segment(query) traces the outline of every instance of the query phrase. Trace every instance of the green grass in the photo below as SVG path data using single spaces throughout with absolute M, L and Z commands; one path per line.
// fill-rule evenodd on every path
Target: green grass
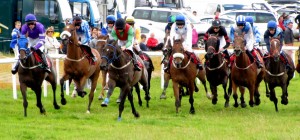
M 18 89 L 18 100 L 12 99 L 12 91 L 10 87 L 4 89 L 0 89 L 0 133 L 1 139 L 85 139 L 122 139 L 127 140 L 131 139 L 146 140 L 168 139 L 172 140 L 193 139 L 235 139 L 239 140 L 243 139 L 272 139 L 276 140 L 287 139 L 300 139 L 300 96 L 298 88 L 300 81 L 298 74 L 291 82 L 289 89 L 289 104 L 286 106 L 279 104 L 279 112 L 275 112 L 274 104 L 269 99 L 265 97 L 265 89 L 262 82 L 260 90 L 262 103 L 260 105 L 252 108 L 249 105 L 245 108 L 233 108 L 233 99 L 231 95 L 230 108 L 224 108 L 223 90 L 219 87 L 219 100 L 217 105 L 212 105 L 210 100 L 206 98 L 201 85 L 200 92 L 194 94 L 196 114 L 194 115 L 189 114 L 190 105 L 188 101 L 188 97 L 183 97 L 180 112 L 176 115 L 172 87 L 171 85 L 167 90 L 168 99 L 164 100 L 158 99 L 161 93 L 159 77 L 152 80 L 150 108 L 145 108 L 145 100 L 142 107 L 138 106 L 137 101 L 136 94 L 134 93 L 135 106 L 141 117 L 137 119 L 133 117 L 128 99 L 125 103 L 125 109 L 122 116 L 122 121 L 117 121 L 118 111 L 118 107 L 115 102 L 120 91 L 116 89 L 108 107 L 103 109 L 100 105 L 101 101 L 97 100 L 99 89 L 98 87 L 91 109 L 91 114 L 85 114 L 88 101 L 88 97 L 80 98 L 81 97 L 73 98 L 66 96 L 68 103 L 59 110 L 54 109 L 52 103 L 52 93 L 49 88 L 48 97 L 42 97 L 42 101 L 47 112 L 47 115 L 40 115 L 39 110 L 36 106 L 36 98 L 34 93 L 28 88 L 28 117 L 23 117 L 23 110 L 21 92 Z M 277 96 L 280 102 L 281 90 L 277 87 Z M 246 93 L 246 101 L 248 104 L 250 94 Z M 60 105 L 60 95 L 57 99 Z M 141 96 L 144 97 L 144 91 Z

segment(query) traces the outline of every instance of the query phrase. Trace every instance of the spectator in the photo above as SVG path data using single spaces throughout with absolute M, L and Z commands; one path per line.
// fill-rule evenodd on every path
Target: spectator
M 290 19 L 287 24 L 287 27 L 285 31 L 284 32 L 284 42 L 286 46 L 293 46 L 294 38 L 292 29 L 293 25 L 293 23 Z
M 158 41 L 155 37 L 154 33 L 151 33 L 149 38 L 148 38 L 146 46 L 151 50 L 161 50 L 163 46 L 163 44 L 161 43 L 158 44 Z
M 289 18 L 291 17 L 289 15 L 285 15 L 284 17 L 283 15 L 283 24 L 285 28 L 288 28 L 288 22 L 291 20 Z
M 45 45 L 45 53 L 50 54 L 57 54 L 58 52 L 59 51 L 55 51 L 59 49 L 61 45 L 56 38 L 56 37 L 53 36 L 54 32 L 54 30 L 53 26 L 49 26 L 51 27 L 48 27 L 46 31 L 45 43 L 44 47 Z
M 197 12 L 195 11 L 193 11 L 193 14 L 196 18 L 197 16 Z
M 191 22 L 192 32 L 192 48 L 198 48 L 198 34 L 195 28 L 194 27 L 194 26 Z
M 15 28 L 13 29 L 11 34 L 12 38 L 10 45 L 10 48 L 13 49 L 15 56 L 15 58 L 18 58 L 19 53 L 17 45 L 17 40 L 20 36 L 21 21 L 20 23 L 20 21 L 16 21 L 15 24 Z
M 146 45 L 146 36 L 147 35 L 143 34 L 141 36 L 140 49 L 143 51 L 149 51 L 148 47 Z
M 279 23 L 278 27 L 279 27 L 283 30 L 281 31 L 285 31 L 285 27 L 283 23 L 284 19 L 283 21 L 283 16 L 280 16 L 278 19 L 278 23 Z
M 93 27 L 92 30 L 91 35 L 91 39 L 97 38 L 97 37 L 99 34 L 99 28 L 95 27 Z
M 297 28 L 299 31 L 300 34 L 300 16 L 299 12 L 296 13 L 298 14 L 295 19 L 295 23 L 297 23 Z M 299 42 L 300 40 L 300 35 L 299 37 Z

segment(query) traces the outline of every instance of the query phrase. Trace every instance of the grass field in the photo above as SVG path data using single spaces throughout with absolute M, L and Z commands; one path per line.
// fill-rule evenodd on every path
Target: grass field
M 103 109 L 100 105 L 102 102 L 97 100 L 100 89 L 99 83 L 91 109 L 91 114 L 85 114 L 89 98 L 73 98 L 66 96 L 68 103 L 64 106 L 60 105 L 59 86 L 57 90 L 57 100 L 61 108 L 60 110 L 55 110 L 52 104 L 52 93 L 49 85 L 48 92 L 48 97 L 42 97 L 42 101 L 47 112 L 47 115 L 40 115 L 39 110 L 36 106 L 36 98 L 34 93 L 28 88 L 28 117 L 23 117 L 23 108 L 21 94 L 18 89 L 18 100 L 13 100 L 11 85 L 0 81 L 0 139 L 77 139 L 81 140 L 92 139 L 102 139 L 147 140 L 155 140 L 159 139 L 166 140 L 219 139 L 241 140 L 254 139 L 268 139 L 275 140 L 300 139 L 300 92 L 298 88 L 300 85 L 300 78 L 298 74 L 292 80 L 289 89 L 289 104 L 285 106 L 279 103 L 279 112 L 275 112 L 274 104 L 265 96 L 265 90 L 263 82 L 260 87 L 261 99 L 261 105 L 251 108 L 249 105 L 245 108 L 234 108 L 232 105 L 234 101 L 231 95 L 229 108 L 224 108 L 224 102 L 223 93 L 221 87 L 218 88 L 219 96 L 217 105 L 212 105 L 210 100 L 207 99 L 203 91 L 203 87 L 199 85 L 200 91 L 194 94 L 196 115 L 189 114 L 190 105 L 188 101 L 188 97 L 183 97 L 182 102 L 182 106 L 178 114 L 175 113 L 175 106 L 172 88 L 170 85 L 167 91 L 168 98 L 164 100 L 159 99 L 162 89 L 160 89 L 159 66 L 159 62 L 160 58 L 155 58 L 154 62 L 156 69 L 151 84 L 150 94 L 152 98 L 150 101 L 150 108 L 145 108 L 145 100 L 142 107 L 138 106 L 135 92 L 134 95 L 135 106 L 141 117 L 137 119 L 132 116 L 130 105 L 128 101 L 125 102 L 125 109 L 122 116 L 122 121 L 117 121 L 118 111 L 118 106 L 115 102 L 120 91 L 116 89 L 108 107 Z M 0 72 L 9 74 L 10 69 L 5 65 L 0 65 Z M 281 90 L 276 88 L 277 97 L 280 103 Z M 245 100 L 248 104 L 249 98 L 249 94 L 245 93 Z M 144 91 L 141 96 L 144 97 Z

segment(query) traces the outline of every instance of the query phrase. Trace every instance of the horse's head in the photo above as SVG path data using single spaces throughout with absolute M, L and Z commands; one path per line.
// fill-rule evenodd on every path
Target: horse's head
M 97 41 L 96 48 L 98 51 L 98 52 L 102 52 L 101 51 L 104 47 L 106 45 L 107 41 L 109 38 L 109 36 L 107 35 L 100 35 L 97 37 Z
M 28 42 L 27 38 L 23 35 L 22 34 L 18 40 L 18 48 L 20 55 L 19 54 L 19 59 L 24 62 L 25 62 L 28 56 L 27 54 L 29 54 Z
M 182 43 L 183 42 L 182 39 L 178 39 L 176 40 L 172 40 L 174 41 L 172 50 L 173 58 L 173 62 L 176 66 L 178 68 L 182 67 L 181 66 L 181 64 L 184 59 L 184 49 Z
M 239 56 L 242 52 L 245 52 L 246 40 L 245 40 L 243 35 L 241 36 L 235 36 L 233 43 L 234 51 L 234 53 L 237 55 L 235 56 Z
M 170 37 L 170 36 L 166 34 L 166 37 L 164 39 L 164 47 L 162 48 L 162 52 L 164 56 L 164 58 L 162 62 L 165 66 L 169 61 L 169 58 L 171 54 L 172 50 L 171 42 Z
M 62 38 L 62 43 L 65 47 L 66 46 L 70 43 L 77 44 L 78 42 L 76 35 L 76 29 L 74 24 L 67 24 L 69 25 L 65 26 L 64 30 L 60 35 L 61 40 Z
M 112 40 L 108 42 L 102 49 L 101 54 L 101 58 L 102 60 L 100 66 L 101 70 L 107 70 L 109 64 L 113 63 L 112 62 L 117 60 L 121 54 L 122 51 L 120 47 L 116 46 L 117 42 L 117 41 Z
M 270 40 L 270 56 L 274 58 L 274 62 L 275 60 L 276 62 L 279 61 L 280 56 L 280 52 L 281 48 L 280 41 L 276 38 L 274 38 Z
M 207 46 L 207 55 L 208 59 L 210 59 L 214 56 L 213 55 L 218 53 L 219 49 L 220 40 L 219 40 L 217 36 L 212 35 L 210 36 L 209 37 L 206 44 Z

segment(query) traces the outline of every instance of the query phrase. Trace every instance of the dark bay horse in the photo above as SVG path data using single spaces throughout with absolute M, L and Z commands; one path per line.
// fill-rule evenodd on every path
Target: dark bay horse
M 142 66 L 141 71 L 134 71 L 134 66 L 131 57 L 127 51 L 122 51 L 121 47 L 120 46 L 116 46 L 117 42 L 118 41 L 114 41 L 109 43 L 103 48 L 101 55 L 102 56 L 101 69 L 106 70 L 107 68 L 109 76 L 107 96 L 101 106 L 105 107 L 108 105 L 110 97 L 111 96 L 113 92 L 115 87 L 120 87 L 121 91 L 120 97 L 121 101 L 119 105 L 119 115 L 118 120 L 121 120 L 121 115 L 124 109 L 124 105 L 127 95 L 131 105 L 132 111 L 135 117 L 139 117 L 140 116 L 138 112 L 136 110 L 134 106 L 132 91 L 132 87 L 139 82 L 143 87 L 144 90 L 146 94 L 147 107 L 149 107 L 149 103 L 150 97 L 148 86 L 148 75 L 147 70 L 146 70 L 142 60 L 138 59 L 139 62 L 141 66 Z
M 167 64 L 168 66 L 169 64 L 169 60 L 172 50 L 171 41 L 169 33 L 166 33 L 166 35 L 164 39 L 164 46 L 162 50 L 163 52 L 164 57 L 161 63 L 162 65 L 163 63 L 165 68 Z M 163 91 L 160 97 L 160 99 L 166 99 L 166 90 L 169 84 L 169 80 L 171 80 L 171 77 L 169 73 L 165 72 L 164 73 L 164 82 Z M 205 77 L 205 73 L 204 71 L 200 71 L 197 77 L 198 77 L 199 81 L 200 80 L 204 87 L 206 94 L 207 98 L 211 99 L 212 97 L 212 95 L 211 94 L 207 92 L 206 81 Z M 181 86 L 180 85 L 179 92 L 180 90 L 180 95 L 188 95 L 188 90 L 185 94 L 183 87 Z M 199 90 L 195 82 L 195 92 L 198 92 Z
M 296 70 L 299 74 L 300 72 L 300 46 L 298 49 L 298 62 L 296 66 Z
M 182 43 L 182 39 L 178 39 L 176 40 L 172 40 L 174 41 L 172 51 L 173 60 L 172 60 L 170 68 L 170 74 L 172 78 L 173 87 L 174 95 L 175 99 L 176 113 L 178 113 L 178 110 L 181 105 L 181 103 L 179 91 L 179 85 L 187 87 L 189 96 L 190 96 L 189 101 L 191 106 L 190 109 L 190 113 L 193 114 L 195 113 L 194 104 L 193 106 L 194 100 L 193 95 L 195 88 L 195 79 L 199 72 L 195 64 L 191 62 L 191 58 L 185 53 Z
M 288 55 L 286 55 L 290 64 L 292 69 L 286 69 L 285 64 L 281 61 L 280 60 L 280 49 L 281 51 L 280 41 L 277 39 L 272 39 L 270 42 L 270 54 L 265 60 L 266 74 L 264 80 L 266 83 L 266 91 L 270 96 L 270 100 L 274 102 L 275 108 L 275 109 L 278 113 L 278 108 L 277 106 L 278 100 L 276 97 L 275 91 L 275 87 L 279 86 L 282 90 L 281 103 L 285 105 L 289 104 L 288 103 L 288 86 L 291 79 L 293 78 L 295 69 L 294 63 L 292 62 L 292 58 Z M 287 52 L 282 52 L 285 53 Z
M 224 57 L 222 52 L 219 52 L 219 42 L 220 42 L 217 36 L 210 36 L 207 41 L 207 50 L 206 57 L 207 61 L 206 70 L 206 77 L 210 84 L 210 89 L 213 95 L 212 102 L 214 104 L 216 104 L 218 99 L 217 96 L 218 96 L 217 91 L 217 86 L 221 84 L 223 88 L 224 92 L 225 105 L 223 106 L 227 107 L 229 106 L 229 102 L 230 94 L 232 93 L 227 93 L 227 91 L 226 89 L 229 77 L 230 71 L 226 63 L 226 61 Z
M 265 72 L 265 68 L 257 69 L 257 65 L 256 65 L 254 60 L 252 63 L 246 53 L 246 41 L 244 40 L 244 36 L 235 36 L 234 43 L 233 42 L 234 51 L 236 58 L 232 67 L 231 72 L 231 76 L 233 93 L 233 97 L 235 101 L 234 106 L 234 107 L 238 107 L 239 105 L 237 100 L 238 98 L 237 92 L 237 88 L 239 87 L 241 94 L 240 101 L 241 99 L 241 107 L 246 107 L 246 104 L 244 100 L 244 94 L 245 90 L 244 87 L 248 88 L 250 94 L 250 98 L 249 105 L 253 108 L 254 104 L 259 105 L 260 103 L 260 94 L 258 90 L 260 82 L 263 80 Z M 263 62 L 263 60 L 260 61 Z
M 35 93 L 36 95 L 37 106 L 40 110 L 40 113 L 45 115 L 46 111 L 43 106 L 41 101 L 42 91 L 41 86 L 44 80 L 48 81 L 51 84 L 53 93 L 53 104 L 55 109 L 60 109 L 60 108 L 56 101 L 56 84 L 57 86 L 56 77 L 56 70 L 54 69 L 52 59 L 48 56 L 46 56 L 49 64 L 48 63 L 50 70 L 51 68 L 51 73 L 48 73 L 44 72 L 43 68 L 41 68 L 41 64 L 37 62 L 36 57 L 39 57 L 35 53 L 37 52 L 30 52 L 27 46 L 28 42 L 25 36 L 21 36 L 19 40 L 18 39 L 19 53 L 20 53 L 18 62 L 19 61 L 20 65 L 18 68 L 18 72 L 20 85 L 20 89 L 22 93 L 23 100 L 24 114 L 25 118 L 27 115 L 27 109 L 28 105 L 27 98 L 27 87 L 31 88 Z M 62 104 L 66 103 L 65 102 L 65 98 L 62 98 Z
M 64 73 L 61 79 L 60 80 L 62 97 L 64 95 L 63 86 L 65 80 L 71 79 L 75 82 L 76 90 L 79 96 L 83 97 L 88 94 L 84 91 L 84 86 L 87 79 L 91 79 L 92 83 L 91 88 L 89 95 L 89 105 L 88 103 L 87 113 L 90 113 L 90 107 L 94 97 L 94 92 L 97 85 L 97 81 L 99 76 L 100 70 L 100 60 L 101 62 L 100 56 L 97 50 L 93 49 L 92 48 L 92 52 L 97 59 L 97 60 L 93 66 L 90 62 L 93 61 L 87 58 L 88 54 L 86 54 L 84 50 L 79 46 L 81 46 L 78 42 L 76 31 L 74 24 L 70 24 L 65 27 L 63 32 L 61 33 L 62 43 L 67 46 L 67 53 L 66 58 L 64 61 Z

